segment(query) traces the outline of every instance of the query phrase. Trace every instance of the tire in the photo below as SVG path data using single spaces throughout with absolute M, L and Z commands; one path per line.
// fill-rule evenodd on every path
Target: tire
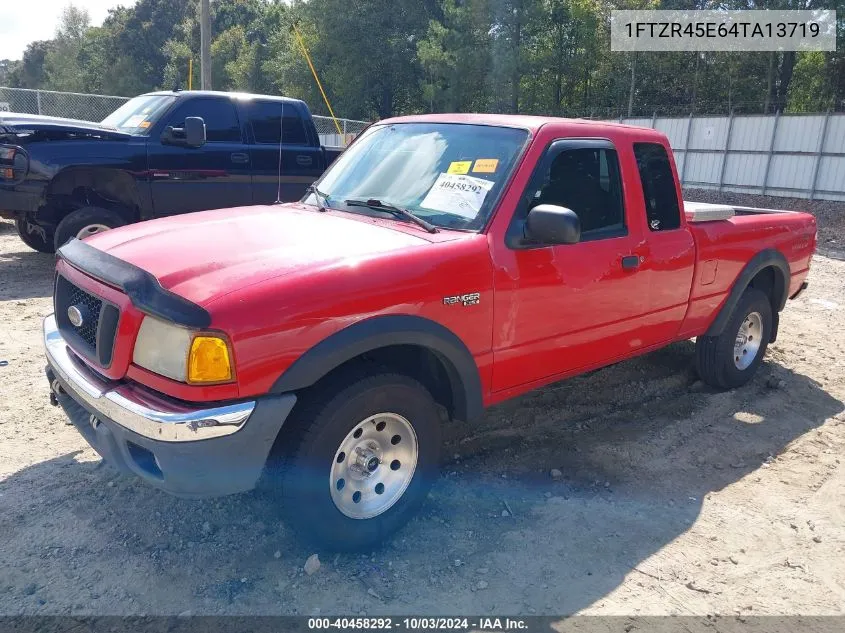
M 25 216 L 19 216 L 15 218 L 15 225 L 18 233 L 22 241 L 28 246 L 39 252 L 46 253 L 52 253 L 55 251 L 54 244 L 54 229 L 40 224 L 31 220 Z
M 76 236 L 81 239 L 90 235 L 110 229 L 125 225 L 126 221 L 121 216 L 114 212 L 100 207 L 83 207 L 70 213 L 61 220 L 56 228 L 54 242 L 56 250 Z
M 722 333 L 717 336 L 699 336 L 696 342 L 696 369 L 702 381 L 715 387 L 727 389 L 742 386 L 752 378 L 762 361 L 771 337 L 773 320 L 772 306 L 767 295 L 758 289 L 748 287 L 742 295 Z
M 321 547 L 336 551 L 356 551 L 375 547 L 402 527 L 417 511 L 437 477 L 440 447 L 440 420 L 437 405 L 427 390 L 418 382 L 402 374 L 384 373 L 362 377 L 360 372 L 344 374 L 306 395 L 283 428 L 276 443 L 282 446 L 281 458 L 271 470 L 271 482 L 289 522 L 304 538 Z M 375 442 L 381 452 L 381 460 L 372 461 L 373 453 L 363 451 L 355 461 L 347 455 L 366 442 Z M 410 456 L 415 438 L 417 452 L 416 464 Z M 354 502 L 356 490 L 359 494 L 359 502 Z M 367 434 L 354 435 L 360 430 Z

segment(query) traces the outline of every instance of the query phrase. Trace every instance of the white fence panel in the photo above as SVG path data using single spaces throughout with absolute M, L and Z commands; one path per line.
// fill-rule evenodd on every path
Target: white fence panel
M 651 120 L 633 119 L 622 122 L 652 126 L 666 134 L 673 149 L 678 170 L 683 186 L 813 199 L 845 200 L 845 113 L 822 115 L 791 115 L 661 118 Z
M 687 157 L 687 166 L 684 173 L 685 180 L 690 183 L 707 183 L 718 182 L 723 158 L 722 154 L 708 153 L 696 153 L 689 151 Z
M 724 185 L 726 189 L 731 185 L 737 185 L 741 187 L 754 187 L 763 181 L 768 160 L 766 155 L 756 154 L 732 153 L 728 154 L 724 180 Z
M 769 186 L 773 189 L 781 189 L 785 190 L 794 189 L 808 191 L 812 189 L 812 181 L 814 170 L 814 162 L 811 157 L 789 154 L 772 155 L 769 177 Z
M 682 149 L 686 147 L 686 138 L 689 119 L 685 118 L 663 119 L 659 118 L 655 120 L 654 127 L 668 137 L 672 147 Z
M 729 120 L 725 118 L 706 117 L 708 118 L 697 118 L 693 119 L 689 145 L 689 149 L 718 150 L 724 150 L 726 145 L 728 133 Z
M 782 116 L 778 129 L 774 148 L 775 152 L 804 152 L 813 153 L 819 150 L 820 141 L 825 119 L 824 115 L 817 116 L 811 115 L 798 117 L 794 116 Z
M 735 117 L 731 133 L 730 146 L 731 150 L 747 150 L 768 152 L 775 123 L 775 118 L 771 116 L 742 116 Z
M 845 157 L 838 157 L 826 156 L 822 158 L 816 185 L 819 191 L 845 191 Z M 838 146 L 841 148 L 845 147 L 845 144 Z
M 652 127 L 653 119 L 649 117 L 650 118 L 637 118 L 625 119 L 624 122 L 627 125 L 650 128 Z
M 832 115 L 828 121 L 828 126 L 825 135 L 825 143 L 823 149 L 826 152 L 841 152 L 845 151 L 845 116 L 836 116 Z

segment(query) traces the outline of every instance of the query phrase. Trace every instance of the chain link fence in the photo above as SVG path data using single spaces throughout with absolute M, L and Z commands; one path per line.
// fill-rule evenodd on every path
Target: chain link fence
M 129 99 L 125 97 L 41 90 L 0 87 L 0 112 L 11 112 L 43 115 L 91 121 L 100 121 Z M 334 147 L 344 147 L 370 124 L 365 121 L 338 118 L 338 126 L 330 116 L 313 116 L 322 145 Z
M 659 117 L 692 116 L 698 117 L 705 116 L 751 115 L 798 114 L 816 114 L 827 111 L 835 113 L 845 112 L 845 99 L 831 104 L 829 108 L 821 109 L 803 109 L 784 101 L 767 101 L 762 99 L 754 101 L 733 101 L 708 103 L 698 102 L 694 104 L 684 103 L 634 104 L 629 115 L 628 105 L 594 106 L 564 110 L 553 115 L 566 117 L 604 120 Z
M 125 97 L 65 92 L 0 87 L 0 111 L 34 114 L 92 121 L 100 121 L 129 99 Z
M 329 147 L 345 147 L 361 132 L 370 124 L 369 122 L 349 119 L 337 119 L 337 126 L 332 118 L 318 115 L 313 115 L 313 119 L 322 145 Z M 337 131 L 340 126 L 340 132 Z

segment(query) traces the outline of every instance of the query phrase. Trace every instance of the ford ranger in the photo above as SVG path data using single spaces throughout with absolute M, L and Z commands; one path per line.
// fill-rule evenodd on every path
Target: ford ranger
M 244 492 L 266 481 L 295 526 L 320 543 L 339 549 L 367 548 L 397 530 L 418 508 L 437 474 L 441 425 L 450 419 L 476 421 L 489 406 L 550 383 L 654 350 L 676 341 L 695 338 L 695 364 L 702 381 L 719 388 L 737 388 L 752 378 L 777 330 L 784 304 L 803 290 L 816 243 L 815 218 L 804 213 L 684 203 L 667 137 L 657 131 L 605 123 L 523 116 L 465 114 L 416 116 L 382 121 L 360 136 L 299 203 L 205 212 L 154 220 L 67 243 L 58 252 L 53 314 L 43 321 L 51 396 L 104 460 L 170 493 L 189 497 Z
M 131 99 L 99 123 L 13 113 L 0 113 L 0 216 L 14 217 L 19 235 L 29 247 L 50 253 L 73 237 L 80 238 L 137 221 L 194 211 L 299 200 L 307 188 L 342 151 L 322 147 L 308 107 L 303 101 L 270 96 L 204 91 L 151 92 Z

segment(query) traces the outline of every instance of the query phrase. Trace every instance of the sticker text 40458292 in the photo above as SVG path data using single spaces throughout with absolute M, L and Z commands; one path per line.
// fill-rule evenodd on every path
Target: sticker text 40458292
M 487 180 L 466 175 L 460 175 L 445 173 L 441 173 L 420 205 L 424 208 L 456 214 L 473 220 L 477 215 L 494 183 Z

